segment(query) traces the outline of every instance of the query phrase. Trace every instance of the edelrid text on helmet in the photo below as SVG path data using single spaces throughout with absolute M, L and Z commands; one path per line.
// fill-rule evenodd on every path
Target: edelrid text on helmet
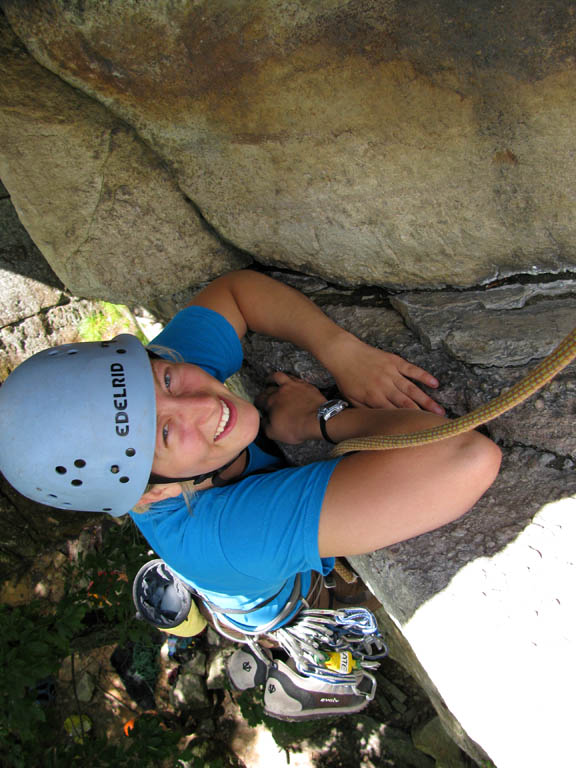
M 129 433 L 129 419 L 127 411 L 128 405 L 126 386 L 126 380 L 124 374 L 124 369 L 121 363 L 112 363 L 110 369 L 112 377 L 113 397 L 114 406 L 118 410 L 115 417 L 116 429 L 116 433 L 120 436 L 127 436 Z

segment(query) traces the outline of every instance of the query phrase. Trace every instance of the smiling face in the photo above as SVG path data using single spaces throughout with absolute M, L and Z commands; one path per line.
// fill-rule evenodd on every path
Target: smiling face
M 221 383 L 198 366 L 186 363 L 176 363 L 166 360 L 155 359 L 151 361 L 155 382 L 157 417 L 156 441 L 152 472 L 165 477 L 185 477 L 209 472 L 219 468 L 233 459 L 256 438 L 259 426 L 259 413 L 252 404 L 232 393 Z

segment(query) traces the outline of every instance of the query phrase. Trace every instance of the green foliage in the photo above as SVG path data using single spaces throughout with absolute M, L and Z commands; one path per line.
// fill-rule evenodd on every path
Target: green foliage
M 45 764 L 44 755 L 48 745 L 53 743 L 53 728 L 47 721 L 47 712 L 37 700 L 37 685 L 51 675 L 56 676 L 64 658 L 104 627 L 108 633 L 105 641 L 123 644 L 129 641 L 137 642 L 138 662 L 147 675 L 154 675 L 154 669 L 149 648 L 153 641 L 152 631 L 149 626 L 134 619 L 134 608 L 131 595 L 132 581 L 141 564 L 147 559 L 147 544 L 134 526 L 129 523 L 119 526 L 113 523 L 105 534 L 100 548 L 79 558 L 79 562 L 65 569 L 68 587 L 62 600 L 54 605 L 41 600 L 16 608 L 0 605 L 0 763 L 13 768 Z M 150 738 L 127 752 L 128 757 L 134 752 L 135 758 L 125 765 L 136 765 L 138 750 L 150 747 L 152 757 L 155 749 L 166 751 L 169 737 L 152 733 L 154 726 L 150 726 Z M 55 765 L 78 765 L 74 761 L 78 745 L 68 746 L 65 753 L 52 751 Z M 107 751 L 117 749 L 105 744 L 97 755 L 106 759 Z M 114 765 L 123 765 L 115 754 Z M 138 765 L 155 765 L 149 761 Z M 94 762 L 99 766 L 107 762 Z
M 96 765 L 100 768 L 139 768 L 146 766 L 155 766 L 178 765 L 178 759 L 185 759 L 189 752 L 180 752 L 179 743 L 183 734 L 177 730 L 165 728 L 157 717 L 144 715 L 136 720 L 134 727 L 126 740 L 126 745 L 113 745 L 101 739 L 91 741 L 87 739 L 84 745 L 77 745 L 70 751 L 77 762 L 70 764 L 81 765 Z
M 43 679 L 56 674 L 63 658 L 69 654 L 71 638 L 80 631 L 86 608 L 69 599 L 64 599 L 55 611 L 46 614 L 46 606 L 39 602 L 16 608 L 0 606 L 0 623 L 2 630 L 0 637 L 0 754 L 16 749 L 16 745 L 37 739 L 39 725 L 45 721 L 45 713 L 37 698 L 37 685 Z
M 146 553 L 149 546 L 130 520 L 120 525 L 111 524 L 103 537 L 102 544 L 95 550 L 82 555 L 72 572 L 73 582 L 86 585 L 85 591 L 77 593 L 77 599 L 85 601 L 97 614 L 98 621 L 101 626 L 113 627 L 115 642 L 123 646 L 130 641 L 144 645 L 151 645 L 151 628 L 142 622 L 135 620 L 135 611 L 132 598 L 132 584 L 135 576 L 140 568 L 149 558 Z
M 121 332 L 128 332 L 135 333 L 145 345 L 148 341 L 137 326 L 128 308 L 123 305 L 119 305 L 106 302 L 99 302 L 100 310 L 92 313 L 82 320 L 79 327 L 79 335 L 83 341 L 97 341 L 109 339 Z
M 158 672 L 158 646 L 148 643 L 144 645 L 135 643 L 133 647 L 133 656 L 131 666 L 132 673 L 147 683 L 152 690 L 155 684 Z M 149 632 L 146 639 L 150 638 Z
M 240 765 L 233 755 L 228 754 L 224 745 L 216 739 L 200 739 L 192 741 L 185 749 L 181 749 L 180 743 L 184 735 L 181 729 L 173 726 L 167 728 L 156 715 L 144 715 L 137 719 L 125 742 L 121 744 L 114 744 L 103 738 L 87 738 L 82 745 L 71 741 L 67 744 L 51 746 L 37 764 L 51 768 L 79 768 L 87 765 L 102 768 L 235 768 Z M 21 768 L 15 764 L 13 768 Z
M 166 728 L 157 717 L 144 715 L 136 721 L 133 729 L 123 743 L 117 744 L 111 743 L 105 738 L 87 738 L 80 744 L 71 739 L 67 742 L 38 748 L 38 745 L 26 745 L 26 750 L 18 749 L 7 757 L 6 766 L 10 768 L 28 768 L 32 765 L 50 768 L 82 768 L 87 765 L 99 768 L 181 768 L 187 764 L 192 768 L 200 768 L 200 764 L 186 762 L 194 759 L 190 749 L 180 750 L 179 743 L 183 736 L 181 731 Z M 221 768 L 204 762 L 203 768 Z

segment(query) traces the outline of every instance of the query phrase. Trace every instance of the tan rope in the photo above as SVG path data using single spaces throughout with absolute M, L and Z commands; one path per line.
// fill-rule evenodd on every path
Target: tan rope
M 336 558 L 334 568 L 333 570 L 342 578 L 345 583 L 350 584 L 355 582 L 358 578 L 357 574 L 349 567 L 345 561 L 340 558 Z
M 333 449 L 332 456 L 336 457 L 351 452 L 362 450 L 382 450 L 403 447 L 417 446 L 442 440 L 468 431 L 497 417 L 525 400 L 539 389 L 576 358 L 576 328 L 558 345 L 558 347 L 540 363 L 524 378 L 508 390 L 468 414 L 434 427 L 416 432 L 396 435 L 378 435 L 344 440 Z

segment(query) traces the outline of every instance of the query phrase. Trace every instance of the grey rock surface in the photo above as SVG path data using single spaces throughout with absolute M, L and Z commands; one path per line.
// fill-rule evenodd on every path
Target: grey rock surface
M 205 653 L 199 652 L 193 656 L 191 660 L 186 663 L 183 667 L 185 671 L 201 676 L 205 676 L 206 670 L 207 657 Z
M 460 751 L 446 733 L 441 723 L 440 719 L 437 717 L 417 729 L 413 736 L 413 740 L 416 747 L 436 759 L 435 768 L 467 768 L 461 755 Z
M 36 314 L 46 307 L 57 304 L 62 296 L 63 286 L 42 257 L 27 232 L 18 219 L 10 200 L 7 196 L 0 199 L 0 280 L 2 287 L 0 294 L 0 322 L 5 325 Z
M 407 324 L 430 349 L 442 347 L 454 357 L 466 363 L 492 367 L 504 367 L 526 364 L 546 356 L 573 327 L 576 314 L 576 280 L 559 280 L 549 283 L 536 283 L 508 285 L 483 291 L 403 294 L 391 300 L 392 305 L 401 313 Z M 482 322 L 477 322 L 481 312 Z
M 86 703 L 90 702 L 92 700 L 96 686 L 96 682 L 90 672 L 86 671 L 80 675 L 77 684 L 77 691 L 78 701 Z
M 475 292 L 429 294 L 423 293 L 405 294 L 392 298 L 392 303 L 427 348 L 434 350 L 443 350 L 454 359 L 467 364 L 466 378 L 459 383 L 464 400 L 450 404 L 456 416 L 475 409 L 519 381 L 573 329 L 576 321 L 576 281 L 560 280 L 542 284 L 512 285 Z M 574 362 L 543 390 L 513 410 L 490 423 L 489 429 L 493 436 L 506 442 L 515 442 L 551 451 L 560 456 L 576 458 L 576 442 L 574 438 L 574 418 L 576 410 L 574 371 L 576 367 Z
M 50 346 L 66 343 L 71 343 L 79 340 L 78 332 L 80 323 L 99 308 L 96 303 L 86 300 L 70 301 L 69 297 L 65 299 L 66 303 L 48 308 L 40 314 L 28 317 L 0 329 L 0 373 L 4 376 L 29 356 Z
M 231 653 L 229 649 L 216 648 L 210 653 L 207 665 L 206 686 L 208 690 L 218 690 L 227 689 L 229 685 L 229 681 L 226 669 L 226 662 Z
M 203 676 L 186 670 L 181 670 L 180 674 L 176 683 L 170 692 L 170 700 L 175 709 L 188 711 L 201 710 L 210 707 L 210 700 L 206 690 Z

